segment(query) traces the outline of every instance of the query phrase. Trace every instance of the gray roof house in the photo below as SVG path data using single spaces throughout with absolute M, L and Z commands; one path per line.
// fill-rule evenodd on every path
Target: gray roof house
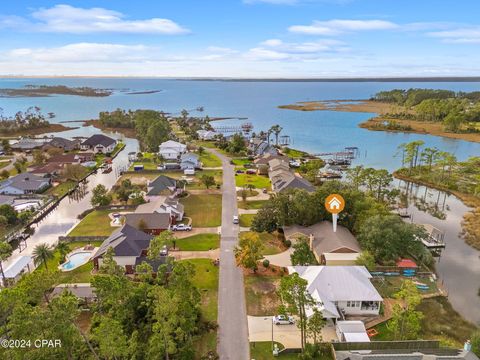
M 322 313 L 325 318 L 332 319 L 338 319 L 344 316 L 378 316 L 383 299 L 369 280 L 373 277 L 364 266 L 294 266 L 288 268 L 290 274 L 295 273 L 307 281 L 307 290 L 312 296 L 317 303 L 315 306 Z M 310 308 L 307 311 L 307 316 L 311 316 L 314 310 Z
M 69 151 L 77 149 L 80 147 L 80 141 L 78 140 L 70 140 L 65 138 L 59 137 L 53 137 L 49 142 L 44 145 L 44 148 L 49 147 L 60 148 L 66 151 Z
M 177 188 L 177 180 L 163 175 L 161 175 L 151 181 L 147 183 L 147 196 L 156 196 L 161 195 L 170 194 L 175 192 Z
M 114 253 L 114 259 L 118 265 L 126 267 L 125 268 L 126 273 L 133 273 L 137 258 L 143 256 L 147 255 L 148 250 L 152 236 L 144 232 L 137 229 L 130 225 L 126 224 L 116 231 L 104 241 L 96 252 L 92 257 L 95 269 L 98 270 L 102 263 L 103 256 L 109 248 L 112 248 Z
M 25 151 L 29 151 L 42 147 L 47 142 L 43 139 L 39 139 L 21 138 L 18 142 L 11 144 L 11 148 L 15 150 Z
M 108 153 L 114 150 L 117 142 L 116 140 L 102 134 L 95 134 L 81 143 L 80 146 L 82 150 L 87 150 L 91 149 L 96 153 Z
M 12 177 L 4 180 L 0 182 L 0 194 L 9 195 L 19 195 L 26 194 L 39 193 L 43 191 L 50 186 L 50 179 L 42 177 L 29 173 L 22 173 Z
M 315 186 L 305 179 L 291 172 L 284 172 L 277 175 L 274 181 L 272 181 L 272 187 L 275 192 L 280 192 L 292 189 L 301 189 L 305 190 L 309 192 L 313 192 L 316 190 Z
M 195 169 L 200 167 L 199 155 L 192 153 L 188 152 L 190 153 L 185 153 L 181 155 L 180 160 L 180 167 L 182 170 L 189 169 Z
M 162 213 L 155 212 L 151 213 L 131 213 L 125 215 L 125 223 L 128 225 L 152 235 L 157 235 L 163 231 L 168 230 L 170 226 L 171 222 L 171 216 L 167 213 Z
M 327 221 L 323 221 L 308 227 L 297 225 L 283 227 L 285 238 L 293 242 L 302 235 L 308 238 L 310 247 L 319 263 L 323 265 L 355 265 L 357 258 L 361 251 L 358 241 L 348 229 L 338 224 L 336 233 L 333 230 L 332 222 Z

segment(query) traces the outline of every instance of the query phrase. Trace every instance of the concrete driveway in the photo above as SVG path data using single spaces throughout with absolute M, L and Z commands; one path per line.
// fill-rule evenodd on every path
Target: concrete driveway
M 282 344 L 286 348 L 301 348 L 301 332 L 296 325 L 272 325 L 272 316 L 263 316 L 259 317 L 252 316 L 248 316 L 249 342 L 259 342 L 272 341 L 272 329 L 273 331 L 273 340 Z M 327 342 L 338 341 L 333 322 L 328 321 L 326 325 L 322 330 L 322 339 Z
M 287 267 L 292 265 L 290 256 L 293 252 L 294 251 L 292 247 L 290 247 L 290 248 L 283 252 L 278 254 L 265 256 L 265 259 L 268 259 L 271 265 L 274 265 L 282 267 Z
M 301 335 L 300 331 L 296 325 L 272 325 L 272 316 L 266 316 L 258 317 L 252 316 L 248 316 L 248 320 L 249 342 L 257 342 L 272 341 L 272 328 L 273 330 L 273 340 L 280 343 L 287 348 L 301 348 Z

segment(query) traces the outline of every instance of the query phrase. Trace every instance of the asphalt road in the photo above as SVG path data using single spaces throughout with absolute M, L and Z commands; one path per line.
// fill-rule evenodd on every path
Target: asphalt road
M 238 214 L 235 183 L 234 166 L 230 165 L 229 160 L 227 157 L 213 150 L 208 149 L 222 160 L 223 176 L 222 217 L 220 254 L 219 294 L 218 303 L 218 322 L 219 326 L 217 351 L 221 360 L 247 360 L 250 358 L 248 336 L 248 328 L 242 270 L 236 266 L 233 251 L 238 241 L 239 226 L 233 224 L 233 216 Z

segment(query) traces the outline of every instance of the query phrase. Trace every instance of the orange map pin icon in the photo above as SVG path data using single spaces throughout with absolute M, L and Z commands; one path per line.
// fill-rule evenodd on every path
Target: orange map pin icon
M 331 194 L 326 198 L 325 202 L 325 206 L 326 210 L 332 214 L 333 226 L 333 231 L 336 232 L 337 226 L 338 213 L 339 213 L 344 210 L 345 205 L 345 201 L 343 197 L 341 195 L 337 194 Z

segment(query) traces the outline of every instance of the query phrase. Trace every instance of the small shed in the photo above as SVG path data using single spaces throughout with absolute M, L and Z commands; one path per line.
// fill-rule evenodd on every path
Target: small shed
M 350 321 L 338 321 L 336 325 L 336 331 L 338 338 L 341 342 L 370 342 L 370 339 L 367 333 L 365 326 L 363 322 L 358 320 L 354 320 Z

